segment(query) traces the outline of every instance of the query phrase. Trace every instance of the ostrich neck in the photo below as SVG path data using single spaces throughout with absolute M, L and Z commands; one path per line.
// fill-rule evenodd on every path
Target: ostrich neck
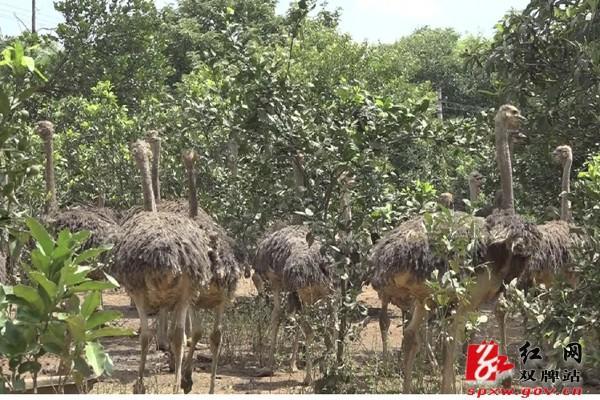
M 46 160 L 45 169 L 46 191 L 46 213 L 48 214 L 57 209 L 56 185 L 55 180 L 55 175 L 53 159 L 53 142 L 52 138 L 47 138 L 44 143 L 45 156 Z
M 194 171 L 193 167 L 187 170 L 188 177 L 189 191 L 189 214 L 192 219 L 198 215 L 198 202 L 197 198 L 196 179 L 196 175 Z
M 138 160 L 138 165 L 141 173 L 142 181 L 143 192 L 144 202 L 144 207 L 145 211 L 153 212 L 157 212 L 156 204 L 152 187 L 152 180 L 147 156 L 144 156 L 144 160 Z
M 155 202 L 158 203 L 161 201 L 159 171 L 161 146 L 160 142 L 156 141 L 151 144 L 151 148 L 153 156 L 152 163 L 152 170 L 151 168 L 152 176 L 152 186 Z
M 470 199 L 471 203 L 473 203 L 477 201 L 479 197 L 480 191 L 478 186 L 474 181 L 470 181 L 469 184 Z
M 293 161 L 294 173 L 294 178 L 295 188 L 297 192 L 300 196 L 302 195 L 305 188 L 304 171 L 304 167 L 301 162 L 295 160 Z
M 502 208 L 514 211 L 514 199 L 513 190 L 512 171 L 511 156 L 507 129 L 502 123 L 496 122 L 495 131 L 496 129 L 496 157 L 499 169 L 500 175 L 502 194 Z
M 568 196 L 570 192 L 570 174 L 572 163 L 572 159 L 568 159 L 565 163 L 563 167 L 562 184 L 562 190 L 563 194 L 561 198 L 561 219 L 564 221 L 570 221 L 570 202 Z

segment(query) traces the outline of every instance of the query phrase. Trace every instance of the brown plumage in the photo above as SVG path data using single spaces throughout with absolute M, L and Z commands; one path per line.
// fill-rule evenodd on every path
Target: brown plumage
M 123 236 L 114 249 L 114 262 L 111 269 L 115 277 L 128 292 L 144 291 L 146 302 L 149 306 L 149 311 L 155 311 L 162 306 L 172 307 L 174 303 L 164 298 L 177 296 L 177 292 L 171 293 L 167 289 L 171 286 L 176 289 L 176 282 L 183 277 L 189 279 L 195 291 L 207 286 L 212 278 L 209 255 L 209 238 L 190 219 L 178 214 L 158 212 L 142 212 L 130 219 L 123 227 Z
M 197 156 L 193 150 L 184 150 L 182 157 L 188 179 L 189 193 L 189 220 L 202 230 L 208 233 L 211 250 L 210 258 L 211 262 L 211 277 L 208 288 L 201 290 L 193 300 L 193 309 L 210 309 L 214 311 L 215 317 L 213 328 L 210 338 L 210 346 L 212 354 L 211 371 L 209 393 L 214 393 L 217 369 L 222 333 L 222 324 L 225 308 L 234 297 L 237 285 L 242 273 L 242 269 L 233 249 L 230 245 L 230 239 L 222 229 L 211 218 L 207 219 L 204 213 L 199 213 L 196 186 L 196 175 L 194 167 Z M 198 318 L 197 312 L 194 312 L 191 335 L 190 350 L 186 359 L 182 382 L 183 392 L 188 393 L 192 388 L 192 377 L 194 349 L 204 330 Z
M 447 261 L 436 255 L 429 246 L 427 234 L 422 215 L 409 219 L 391 231 L 376 243 L 369 255 L 368 263 L 373 267 L 370 282 L 376 290 L 382 288 L 390 282 L 397 273 L 408 272 L 418 280 L 428 279 L 433 270 L 438 269 L 442 273 L 447 270 Z M 471 219 L 466 213 L 454 212 L 455 218 L 464 220 L 466 218 L 473 223 L 478 235 L 482 235 L 485 221 L 481 218 Z M 468 226 L 461 226 L 458 233 L 468 239 L 474 234 Z M 480 242 L 478 248 L 480 259 L 484 254 L 484 242 Z
M 139 140 L 131 148 L 142 177 L 145 211 L 137 214 L 124 224 L 122 238 L 113 250 L 115 261 L 110 270 L 125 288 L 135 303 L 140 319 L 141 358 L 138 379 L 134 387 L 136 394 L 145 392 L 143 378 L 149 341 L 152 336 L 148 326 L 148 314 L 157 309 L 164 316 L 168 310 L 172 311 L 171 347 L 175 370 L 174 392 L 178 393 L 181 386 L 185 321 L 189 307 L 198 300 L 202 292 L 208 290 L 212 276 L 211 264 L 216 261 L 215 252 L 209 247 L 210 241 L 207 233 L 185 215 L 171 213 L 157 212 L 153 191 L 148 157 L 149 151 L 147 144 Z
M 320 252 L 320 242 L 316 241 L 309 245 L 306 238 L 310 231 L 305 225 L 291 225 L 278 230 L 268 235 L 259 243 L 254 264 L 255 272 L 265 279 L 276 280 L 280 284 L 283 290 L 292 292 L 310 286 L 328 286 L 331 282 L 331 274 L 327 260 Z
M 462 218 L 472 221 L 466 224 L 464 234 L 477 235 L 479 256 L 485 255 L 485 260 L 489 261 L 490 270 L 479 268 L 474 273 L 475 283 L 466 294 L 468 301 L 457 305 L 449 331 L 452 341 L 445 343 L 443 366 L 442 393 L 452 393 L 454 382 L 454 363 L 457 343 L 462 342 L 466 314 L 478 308 L 481 303 L 497 296 L 503 283 L 522 272 L 539 235 L 534 225 L 526 223 L 521 217 L 515 215 L 512 182 L 512 171 L 509 148 L 509 131 L 518 130 L 521 115 L 514 106 L 506 105 L 500 108 L 496 116 L 496 151 L 503 192 L 502 207 L 508 210 L 493 214 L 485 220 L 468 216 Z M 382 302 L 380 320 L 384 357 L 387 352 L 387 332 L 389 325 L 387 310 L 389 301 L 403 308 L 414 305 L 411 321 L 404 331 L 403 348 L 404 393 L 410 393 L 412 384 L 412 370 L 420 337 L 419 332 L 422 322 L 427 319 L 430 290 L 424 283 L 434 269 L 446 270 L 446 260 L 439 259 L 429 247 L 429 239 L 421 218 L 417 217 L 406 222 L 392 231 L 373 248 L 369 260 L 373 269 L 372 284 L 377 289 Z M 462 213 L 454 213 L 453 218 L 461 217 Z M 476 232 L 470 230 L 471 225 Z
M 548 284 L 551 276 L 556 276 L 565 271 L 569 265 L 570 260 L 569 253 L 569 249 L 571 245 L 571 237 L 569 224 L 565 221 L 551 221 L 537 227 L 541 234 L 541 238 L 539 246 L 534 254 L 529 261 L 528 266 L 528 272 L 543 283 Z
M 281 300 L 282 292 L 289 292 L 291 301 L 296 311 L 305 311 L 304 305 L 310 305 L 321 299 L 325 298 L 332 290 L 332 273 L 329 260 L 321 252 L 321 245 L 319 241 L 314 239 L 308 227 L 300 225 L 291 225 L 271 232 L 259 243 L 254 262 L 255 276 L 252 278 L 260 291 L 263 279 L 269 282 L 273 293 L 273 307 L 269 329 L 270 343 L 268 366 L 262 373 L 266 375 L 274 374 L 275 356 L 281 313 Z M 312 328 L 308 322 L 301 318 L 299 322 L 306 339 L 306 346 L 310 348 L 314 335 Z M 298 332 L 296 332 L 290 360 L 291 370 L 297 370 L 296 364 L 298 353 Z M 304 384 L 312 383 L 312 371 L 313 361 L 309 354 L 306 359 Z
M 561 185 L 561 205 L 560 220 L 547 222 L 538 226 L 541 236 L 539 247 L 528 263 L 528 273 L 522 278 L 522 285 L 529 285 L 535 282 L 542 283 L 547 286 L 551 285 L 556 277 L 562 274 L 566 274 L 568 278 L 572 278 L 570 268 L 572 263 L 569 250 L 576 235 L 570 232 L 570 202 L 568 198 L 570 191 L 570 174 L 573 157 L 572 150 L 569 146 L 563 145 L 557 147 L 552 153 L 554 160 L 563 167 Z

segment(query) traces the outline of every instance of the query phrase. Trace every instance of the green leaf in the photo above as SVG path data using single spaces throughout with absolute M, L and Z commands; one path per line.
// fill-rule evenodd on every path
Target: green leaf
M 18 42 L 17 41 L 14 45 L 15 59 L 14 57 L 15 63 L 21 64 L 21 61 L 24 55 L 24 49 L 22 43 Z
M 83 292 L 92 290 L 93 291 L 101 291 L 107 289 L 112 289 L 116 287 L 110 282 L 92 281 L 87 281 L 72 287 L 70 290 L 73 293 Z
M 70 344 L 65 342 L 66 328 L 67 330 L 65 323 L 57 321 L 55 321 L 48 324 L 48 328 L 45 333 L 41 335 L 40 340 L 41 345 L 47 352 L 59 355 L 65 352 L 65 347 Z
M 78 315 L 72 315 L 67 318 L 66 321 L 70 332 L 73 338 L 78 341 L 82 342 L 86 340 L 85 329 L 85 322 L 82 316 Z
M 116 320 L 122 317 L 121 313 L 117 311 L 108 311 L 100 310 L 93 313 L 87 320 L 86 325 L 86 329 L 89 330 L 93 329 L 97 327 L 110 321 Z
M 29 228 L 31 233 L 34 238 L 39 244 L 44 252 L 45 255 L 51 255 L 54 248 L 54 242 L 52 238 L 45 228 L 36 220 L 30 217 L 26 219 L 26 223 Z
M 13 295 L 27 302 L 31 307 L 40 312 L 44 312 L 45 305 L 43 300 L 36 289 L 32 287 L 20 284 L 13 287 Z
M 83 379 L 84 379 L 92 375 L 92 371 L 89 366 L 87 362 L 81 357 L 77 357 L 74 361 L 73 366 L 74 364 L 74 370 L 78 372 Z
M 31 254 L 31 259 L 32 263 L 35 268 L 43 273 L 43 274 L 48 275 L 50 272 L 49 268 L 52 260 L 49 256 L 44 255 L 42 251 L 38 249 L 34 249 Z
M 104 327 L 106 328 L 101 328 L 92 332 L 88 333 L 85 340 L 92 341 L 98 338 L 104 337 L 127 336 L 133 336 L 133 332 L 130 328 L 110 327 Z
M 77 243 L 81 245 L 87 241 L 91 235 L 91 231 L 83 230 L 72 234 L 72 239 Z
M 62 268 L 60 272 L 61 274 L 60 282 L 68 287 L 76 285 L 82 282 L 87 279 L 87 274 L 93 269 L 90 267 L 86 267 L 71 265 Z
M 29 71 L 32 72 L 35 70 L 35 64 L 34 59 L 28 56 L 23 56 L 21 60 L 21 65 L 27 68 L 28 68 Z
M 101 302 L 101 293 L 98 291 L 93 291 L 87 295 L 81 307 L 81 313 L 86 320 L 87 320 L 100 304 Z
M 88 363 L 93 367 L 94 373 L 98 376 L 102 375 L 106 370 L 107 374 L 112 372 L 112 362 L 108 354 L 104 350 L 100 343 L 94 342 L 87 342 L 85 349 L 85 356 Z
M 43 273 L 35 271 L 29 272 L 29 277 L 34 281 L 38 283 L 45 291 L 52 300 L 57 295 L 57 285 L 53 282 L 48 279 Z
M 81 264 L 90 259 L 93 259 L 97 257 L 101 254 L 112 248 L 112 246 L 103 246 L 103 247 L 88 249 L 84 251 L 75 258 L 74 263 L 77 264 Z

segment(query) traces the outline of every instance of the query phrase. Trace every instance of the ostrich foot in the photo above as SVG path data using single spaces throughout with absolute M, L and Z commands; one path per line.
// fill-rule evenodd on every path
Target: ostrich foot
M 182 377 L 181 382 L 181 387 L 186 395 L 187 394 L 192 390 L 193 383 L 192 378 L 192 374 L 190 371 L 189 373 L 185 373 Z
M 133 389 L 133 394 L 145 394 L 145 387 L 142 379 L 140 379 L 134 384 Z
M 303 381 L 303 385 L 308 386 L 310 386 L 312 383 L 312 376 L 310 375 L 306 375 Z
M 297 372 L 299 370 L 297 365 L 298 364 L 294 363 L 292 364 L 291 364 L 288 370 L 290 371 L 288 372 Z

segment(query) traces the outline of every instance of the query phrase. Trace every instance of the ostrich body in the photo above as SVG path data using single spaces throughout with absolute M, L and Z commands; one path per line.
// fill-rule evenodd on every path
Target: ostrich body
M 528 265 L 528 273 L 532 282 L 544 284 L 547 287 L 551 286 L 557 276 L 563 274 L 567 276 L 571 284 L 575 284 L 568 268 L 570 263 L 569 254 L 569 248 L 571 244 L 572 237 L 569 224 L 571 220 L 569 195 L 570 193 L 570 175 L 573 158 L 572 151 L 569 146 L 563 145 L 557 147 L 553 152 L 554 160 L 562 166 L 560 221 L 552 221 L 537 226 L 542 235 L 540 251 L 535 254 L 530 261 Z
M 211 260 L 213 256 L 208 235 L 187 217 L 172 213 L 157 212 L 152 186 L 148 161 L 148 151 L 146 142 L 137 141 L 132 148 L 136 163 L 141 172 L 145 211 L 135 215 L 123 225 L 123 236 L 113 250 L 115 262 L 112 267 L 112 272 L 134 301 L 140 320 L 140 333 L 141 355 L 137 381 L 134 387 L 134 393 L 145 393 L 143 378 L 149 342 L 153 335 L 148 326 L 148 313 L 165 310 L 172 311 L 171 349 L 175 366 L 174 393 L 179 392 L 182 374 L 183 351 L 185 322 L 188 309 L 200 292 L 208 287 L 211 279 Z
M 255 271 L 261 279 L 269 281 L 273 292 L 274 307 L 271 314 L 270 331 L 270 345 L 268 367 L 271 372 L 274 368 L 277 337 L 281 314 L 281 298 L 282 292 L 289 292 L 301 305 L 310 305 L 323 298 L 331 292 L 332 279 L 327 260 L 320 252 L 320 242 L 316 240 L 309 244 L 307 236 L 311 233 L 307 226 L 299 225 L 290 225 L 269 234 L 259 243 L 254 264 Z M 314 336 L 309 323 L 302 323 L 301 327 L 306 337 L 306 347 L 310 346 Z M 307 357 L 304 382 L 309 385 L 312 380 L 312 358 Z M 292 370 L 296 370 L 298 344 L 296 339 L 290 361 Z
M 55 232 L 67 229 L 71 232 L 86 230 L 91 234 L 88 240 L 83 244 L 82 249 L 86 249 L 115 243 L 120 237 L 120 227 L 105 207 L 95 208 L 87 206 L 63 210 L 58 210 L 53 155 L 53 147 L 54 125 L 48 121 L 39 121 L 35 130 L 44 142 L 46 191 L 45 218 Z M 100 271 L 94 271 L 91 276 L 96 279 L 101 279 L 105 276 Z M 104 262 L 108 262 L 108 254 L 100 258 Z
M 152 130 L 147 133 L 147 140 L 150 145 L 152 155 L 151 174 L 154 197 L 158 211 L 174 213 L 189 216 L 204 230 L 214 235 L 219 247 L 221 259 L 233 269 L 240 265 L 247 265 L 247 256 L 243 247 L 230 237 L 226 230 L 219 225 L 206 211 L 199 207 L 196 192 L 196 176 L 194 165 L 198 158 L 196 153 L 191 150 L 185 150 L 182 155 L 182 160 L 184 165 L 190 192 L 188 199 L 166 200 L 161 200 L 160 187 L 161 138 L 156 130 Z M 168 349 L 167 314 L 164 310 L 159 317 L 157 332 L 157 344 L 159 349 L 164 350 Z M 187 319 L 186 328 L 186 334 L 191 335 L 192 317 L 190 313 Z M 140 209 L 134 207 L 132 216 Z M 247 266 L 245 273 L 248 277 L 250 272 Z M 227 276 L 235 276 L 231 273 Z
M 468 302 L 457 306 L 449 331 L 451 339 L 444 344 L 442 393 L 453 393 L 454 381 L 454 363 L 457 344 L 462 342 L 467 312 L 477 309 L 482 303 L 497 296 L 503 283 L 519 275 L 526 260 L 539 235 L 535 227 L 514 214 L 511 164 L 509 154 L 509 130 L 518 129 L 521 117 L 519 111 L 513 106 L 505 105 L 500 108 L 496 116 L 496 132 L 497 160 L 500 171 L 503 191 L 503 205 L 507 210 L 493 214 L 485 220 L 475 217 L 471 224 L 482 232 L 479 236 L 481 252 L 491 264 L 489 268 L 476 268 L 475 283 L 467 294 Z M 382 300 L 382 309 L 380 321 L 384 351 L 387 351 L 387 331 L 389 324 L 387 317 L 387 307 L 389 302 L 406 309 L 412 304 L 413 308 L 412 318 L 404 333 L 402 349 L 404 360 L 404 393 L 411 393 L 413 366 L 420 339 L 419 330 L 427 316 L 430 291 L 424 283 L 434 269 L 445 270 L 447 261 L 435 256 L 429 247 L 427 233 L 421 217 L 416 217 L 405 222 L 392 231 L 375 245 L 369 257 L 369 262 L 373 268 L 372 284 Z
M 187 175 L 189 186 L 189 215 L 188 219 L 203 231 L 209 232 L 209 242 L 211 250 L 210 279 L 208 286 L 199 291 L 193 302 L 191 342 L 189 352 L 185 363 L 182 384 L 184 390 L 187 394 L 192 388 L 193 355 L 196 344 L 201 337 L 202 329 L 199 319 L 199 310 L 214 310 L 215 316 L 213 330 L 210 336 L 210 345 L 212 354 L 211 373 L 209 393 L 214 393 L 215 384 L 219 353 L 222 336 L 222 322 L 225 309 L 234 297 L 238 282 L 242 275 L 245 258 L 235 251 L 235 243 L 211 218 L 207 219 L 204 213 L 199 213 L 196 186 L 196 178 L 194 164 L 197 159 L 196 153 L 188 149 L 182 156 Z

